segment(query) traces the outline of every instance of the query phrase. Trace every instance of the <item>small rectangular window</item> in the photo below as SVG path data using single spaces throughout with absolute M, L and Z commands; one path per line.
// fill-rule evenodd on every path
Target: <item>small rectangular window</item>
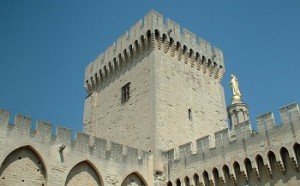
M 191 122 L 192 120 L 192 110 L 190 109 L 188 109 L 188 117 Z
M 130 82 L 128 83 L 122 87 L 121 92 L 121 102 L 124 103 L 129 100 L 130 96 Z

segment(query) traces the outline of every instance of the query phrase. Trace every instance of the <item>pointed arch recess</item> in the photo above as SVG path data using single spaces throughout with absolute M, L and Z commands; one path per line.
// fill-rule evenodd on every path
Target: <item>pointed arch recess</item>
M 299 167 L 300 163 L 300 145 L 297 143 L 295 143 L 293 147 L 294 153 Z
M 237 175 L 241 174 L 241 170 L 240 165 L 236 160 L 233 164 L 233 168 L 235 175 Z
M 143 177 L 137 172 L 133 172 L 131 173 L 127 176 L 124 179 L 121 185 L 122 186 L 126 186 L 131 184 L 134 185 L 133 183 L 136 183 L 138 185 L 148 186 L 148 185 Z
M 269 163 L 271 167 L 271 170 L 273 170 L 277 164 L 276 156 L 274 152 L 273 151 L 269 151 L 267 155 Z
M 189 177 L 186 176 L 184 180 L 186 186 L 190 186 L 190 181 Z
M 85 160 L 78 163 L 74 166 L 72 168 L 69 172 L 65 182 L 65 186 L 80 185 L 103 186 L 103 181 L 99 172 L 93 163 L 92 164 L 89 160 Z
M 210 186 L 210 181 L 209 176 L 207 171 L 206 170 L 202 173 L 204 185 L 206 186 Z
M 15 185 L 25 184 L 28 185 L 45 185 L 47 181 L 47 173 L 45 163 L 43 159 L 36 149 L 29 145 L 27 145 L 18 148 L 9 153 L 4 160 L 1 165 L 0 170 L 0 185 L 6 185 L 7 183 Z
M 280 150 L 280 155 L 283 162 L 282 162 L 286 171 L 288 168 L 289 170 L 291 162 L 288 150 L 284 147 L 283 146 Z
M 176 182 L 176 186 L 181 186 L 181 182 L 180 179 L 177 179 Z
M 200 181 L 199 177 L 197 173 L 195 173 L 193 177 L 194 183 L 195 186 L 200 186 Z
M 219 181 L 220 177 L 219 172 L 218 170 L 215 166 L 212 171 L 213 175 L 213 177 L 215 185 L 218 185 L 219 183 Z

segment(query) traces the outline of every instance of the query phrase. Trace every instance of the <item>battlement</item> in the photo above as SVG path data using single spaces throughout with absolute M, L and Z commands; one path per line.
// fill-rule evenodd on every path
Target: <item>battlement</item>
M 169 19 L 164 19 L 162 15 L 152 9 L 144 18 L 143 20 L 139 20 L 134 26 L 109 47 L 92 62 L 87 66 L 85 74 L 85 88 L 89 93 L 94 86 L 101 82 L 112 73 L 122 68 L 123 65 L 142 54 L 149 49 L 155 50 L 155 48 L 171 55 L 171 57 L 175 57 L 180 61 L 191 64 L 191 67 L 195 67 L 199 70 L 202 69 L 202 71 L 215 79 L 222 79 L 225 70 L 223 54 L 221 50 L 213 46 L 203 39 L 197 38 L 195 34 L 181 27 L 176 23 Z
M 256 122 L 258 131 L 253 131 L 251 125 L 250 121 L 243 122 L 235 126 L 234 129 L 230 130 L 228 128 L 218 131 L 214 133 L 214 139 L 210 136 L 206 136 L 196 140 L 195 146 L 192 142 L 182 145 L 178 148 L 172 149 L 162 154 L 170 160 L 175 159 L 173 160 L 179 161 L 183 158 L 190 156 L 203 158 L 207 154 L 215 154 L 212 152 L 219 152 L 224 151 L 229 152 L 236 148 L 241 148 L 241 146 L 235 144 L 238 143 L 251 146 L 252 143 L 256 143 L 255 138 L 260 139 L 262 143 L 265 139 L 268 140 L 273 137 L 277 137 L 281 135 L 293 135 L 299 139 L 300 137 L 296 135 L 300 133 L 300 116 L 299 107 L 297 103 L 293 103 L 279 109 L 282 122 L 281 124 L 276 124 L 273 113 L 269 112 L 261 115 L 256 118 Z
M 114 161 L 121 162 L 128 161 L 132 163 L 136 163 L 141 164 L 150 154 L 150 153 L 110 141 L 96 137 L 88 135 L 84 133 L 78 132 L 75 133 L 75 137 L 76 138 L 72 139 L 72 132 L 70 129 L 62 127 L 58 127 L 55 134 L 52 134 L 52 124 L 44 121 L 37 121 L 35 130 L 31 128 L 32 120 L 30 117 L 24 116 L 19 114 L 15 116 L 13 124 L 9 124 L 10 113 L 8 111 L 0 109 L 0 130 L 5 133 L 11 136 L 16 136 L 20 137 L 26 141 L 32 141 L 36 143 L 45 143 L 50 145 L 59 146 L 58 151 L 62 150 L 60 148 L 66 149 L 70 149 L 76 152 L 81 152 L 97 157 L 104 159 L 111 159 Z
M 232 129 L 224 129 L 214 133 L 214 139 L 210 136 L 206 136 L 196 140 L 196 143 L 190 142 L 182 145 L 178 147 L 162 153 L 164 160 L 168 162 L 167 174 L 169 183 L 184 181 L 186 184 L 186 179 L 193 177 L 195 182 L 201 185 L 209 183 L 213 185 L 219 183 L 227 185 L 234 185 L 238 183 L 244 183 L 243 185 L 249 182 L 261 184 L 266 180 L 270 181 L 280 179 L 286 175 L 291 174 L 294 170 L 298 175 L 300 161 L 299 157 L 300 127 L 300 114 L 298 104 L 293 103 L 279 109 L 282 124 L 276 124 L 273 113 L 269 112 L 256 117 L 257 131 L 253 131 L 249 120 L 234 126 Z M 181 170 L 186 170 L 183 174 Z

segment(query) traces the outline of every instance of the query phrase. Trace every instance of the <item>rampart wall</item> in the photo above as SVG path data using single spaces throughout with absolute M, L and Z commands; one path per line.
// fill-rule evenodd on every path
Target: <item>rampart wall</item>
M 35 130 L 31 128 L 32 119 L 21 115 L 17 115 L 13 124 L 9 124 L 9 112 L 0 109 L 0 143 L 1 147 L 0 156 L 1 165 L 0 170 L 0 185 L 10 185 L 24 182 L 30 185 L 77 185 L 89 183 L 99 185 L 123 185 L 125 179 L 130 181 L 136 179 L 141 184 L 154 185 L 152 162 L 152 154 L 82 133 L 76 133 L 74 140 L 71 136 L 71 130 L 63 127 L 58 127 L 54 136 L 52 132 L 52 124 L 38 120 Z M 183 144 L 177 149 L 172 149 L 163 153 L 165 173 L 158 178 L 169 185 L 247 185 L 298 185 L 300 178 L 299 172 L 300 154 L 299 134 L 300 128 L 300 116 L 299 107 L 296 103 L 280 108 L 280 114 L 282 122 L 279 126 L 275 124 L 273 113 L 267 113 L 256 117 L 258 131 L 252 131 L 250 122 L 248 121 L 235 126 L 233 130 L 224 129 L 215 133 L 214 145 L 209 136 L 202 137 L 194 143 Z
M 194 143 L 189 143 L 182 145 L 177 149 L 173 149 L 164 153 L 165 160 L 168 162 L 166 166 L 167 173 L 165 179 L 169 181 L 167 186 L 180 184 L 189 185 L 230 185 L 299 185 L 300 179 L 299 169 L 300 157 L 300 117 L 298 105 L 294 103 L 280 109 L 280 114 L 282 122 L 280 125 L 275 125 L 273 113 L 267 113 L 257 117 L 257 125 L 258 131 L 252 131 L 250 122 L 248 121 L 235 126 L 234 130 L 225 129 L 215 133 L 215 144 L 211 144 L 210 135 L 199 139 Z
M 32 119 L 18 114 L 15 118 L 14 124 L 9 124 L 9 112 L 0 109 L 0 144 L 1 148 L 0 155 L 0 162 L 2 163 L 0 169 L 0 185 L 18 185 L 22 184 L 33 185 L 87 185 L 120 185 L 128 176 L 133 179 L 138 179 L 146 185 L 153 185 L 152 180 L 148 175 L 152 175 L 151 156 L 149 153 L 116 143 L 77 132 L 73 140 L 71 130 L 63 127 L 58 127 L 54 136 L 52 133 L 52 124 L 38 120 L 35 130 L 31 128 Z

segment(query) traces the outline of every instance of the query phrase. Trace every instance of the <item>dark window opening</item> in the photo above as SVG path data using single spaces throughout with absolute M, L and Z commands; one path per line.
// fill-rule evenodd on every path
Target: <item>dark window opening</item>
M 190 109 L 188 109 L 188 116 L 189 120 L 193 121 L 192 120 L 192 110 Z
M 128 83 L 122 87 L 121 94 L 121 99 L 122 103 L 124 103 L 129 100 L 130 96 L 130 82 Z

